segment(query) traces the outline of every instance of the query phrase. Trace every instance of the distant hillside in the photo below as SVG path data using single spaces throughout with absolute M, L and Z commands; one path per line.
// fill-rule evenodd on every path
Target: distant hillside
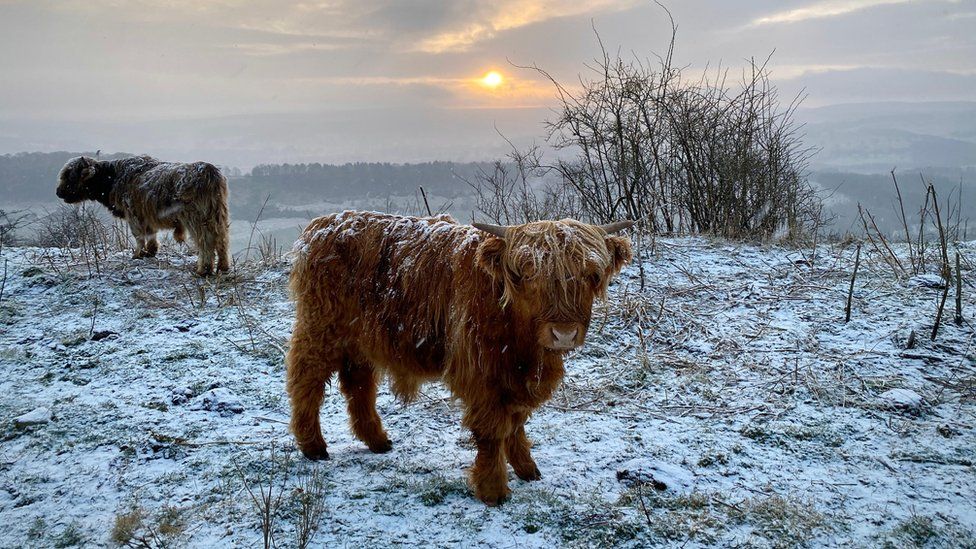
M 832 171 L 822 171 L 811 174 L 811 181 L 821 188 L 826 199 L 825 206 L 829 214 L 835 217 L 833 230 L 839 233 L 850 231 L 857 233 L 861 230 L 857 207 L 859 203 L 871 211 L 881 230 L 897 239 L 901 238 L 902 225 L 897 212 L 898 205 L 895 191 L 890 173 L 880 174 L 866 174 Z M 966 237 L 973 238 L 976 232 L 976 168 L 962 169 L 934 168 L 930 167 L 919 170 L 898 170 L 896 174 L 903 199 L 906 215 L 910 224 L 918 219 L 918 213 L 925 200 L 925 189 L 920 177 L 921 172 L 925 180 L 934 184 L 943 208 L 943 215 L 950 216 L 953 223 L 958 219 L 961 227 L 967 226 L 967 219 L 973 221 Z M 949 213 L 946 205 L 950 200 L 954 211 Z
M 841 170 L 868 173 L 884 173 L 895 167 L 907 169 L 929 166 L 960 168 L 976 166 L 976 102 L 927 102 L 923 103 L 873 103 L 836 105 L 813 109 L 803 109 L 797 113 L 797 119 L 805 124 L 806 144 L 823 149 L 812 159 L 814 168 Z

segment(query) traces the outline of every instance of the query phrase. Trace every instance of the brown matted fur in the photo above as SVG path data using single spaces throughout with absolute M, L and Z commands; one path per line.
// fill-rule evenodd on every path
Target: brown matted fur
M 184 163 L 167 163 L 145 156 L 109 161 L 101 161 L 87 157 L 77 157 L 69 160 L 61 170 L 56 194 L 68 204 L 88 200 L 95 200 L 106 206 L 114 215 L 127 221 L 137 242 L 134 258 L 155 256 L 158 248 L 156 231 L 173 228 L 175 240 L 183 243 L 186 231 L 192 236 L 198 249 L 197 273 L 203 276 L 213 273 L 215 255 L 219 272 L 230 269 L 228 193 L 226 180 L 215 166 L 206 162 Z
M 520 478 L 533 481 L 542 477 L 531 455 L 524 425 L 531 413 L 550 397 L 564 376 L 563 353 L 583 343 L 594 298 L 605 295 L 608 282 L 633 256 L 628 238 L 609 235 L 600 228 L 571 220 L 535 222 L 506 229 L 504 239 L 456 222 L 449 216 L 418 218 L 366 212 L 345 212 L 314 219 L 296 242 L 290 285 L 296 304 L 296 320 L 287 359 L 287 385 L 292 407 L 291 427 L 301 451 L 312 460 L 329 458 L 318 420 L 325 387 L 336 373 L 347 403 L 352 431 L 374 452 L 387 452 L 392 446 L 375 408 L 378 380 L 385 374 L 398 398 L 410 401 L 424 382 L 441 378 L 463 406 L 463 424 L 473 431 L 478 453 L 469 476 L 477 497 L 492 506 L 508 496 L 506 458 Z

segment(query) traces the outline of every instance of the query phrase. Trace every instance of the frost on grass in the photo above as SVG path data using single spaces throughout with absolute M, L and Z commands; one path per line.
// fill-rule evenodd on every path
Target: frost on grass
M 743 546 L 973 546 L 976 523 L 976 419 L 972 271 L 965 265 L 964 326 L 944 322 L 936 342 L 928 339 L 940 290 L 932 284 L 894 278 L 885 263 L 863 250 L 850 323 L 842 322 L 853 249 L 827 245 L 813 251 L 742 246 L 701 239 L 662 240 L 622 274 L 605 304 L 596 306 L 587 345 L 568 358 L 566 383 L 526 426 L 544 479 L 529 485 L 512 477 L 513 498 L 496 510 L 472 499 L 463 476 L 476 451 L 459 421 L 460 412 L 441 386 L 427 385 L 414 403 L 404 408 L 383 388 L 378 406 L 395 445 L 391 454 L 373 455 L 349 434 L 344 399 L 331 387 L 321 417 L 333 460 L 323 463 L 306 463 L 291 446 L 282 360 L 294 313 L 286 291 L 287 263 L 241 266 L 232 276 L 204 281 L 189 274 L 194 258 L 163 253 L 158 259 L 133 261 L 125 255 L 107 255 L 95 268 L 77 251 L 4 248 L 9 273 L 0 307 L 0 482 L 0 546 L 144 545 L 263 546 L 265 525 L 277 546 L 321 545 L 552 546 L 738 545 Z M 259 498 L 270 483 L 276 516 L 265 523 L 247 489 Z M 961 244 L 963 257 L 972 261 L 976 247 Z M 912 330 L 919 336 L 913 349 L 905 346 Z

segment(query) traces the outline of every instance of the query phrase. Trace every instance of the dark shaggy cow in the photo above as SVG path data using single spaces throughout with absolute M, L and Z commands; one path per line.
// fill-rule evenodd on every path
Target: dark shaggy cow
M 146 156 L 109 161 L 101 161 L 86 157 L 77 157 L 68 161 L 60 172 L 57 196 L 70 204 L 88 200 L 96 200 L 108 208 L 114 215 L 127 221 L 137 242 L 134 258 L 155 256 L 158 248 L 156 232 L 163 229 L 173 229 L 174 239 L 183 243 L 187 231 L 192 236 L 198 249 L 197 273 L 203 276 L 213 273 L 215 254 L 218 271 L 226 271 L 230 268 L 228 194 L 226 180 L 215 166 L 205 162 L 187 163 L 165 163 Z
M 506 459 L 523 480 L 536 480 L 542 477 L 532 457 L 524 425 L 531 413 L 549 398 L 564 376 L 563 353 L 582 345 L 588 328 L 594 298 L 604 296 L 610 280 L 632 257 L 629 239 L 611 234 L 631 225 L 630 221 L 602 227 L 571 220 L 537 222 L 509 227 L 461 225 L 448 216 L 419 218 L 370 213 L 346 212 L 314 219 L 295 244 L 296 257 L 290 283 L 298 314 L 287 358 L 287 385 L 292 407 L 291 427 L 301 450 L 309 459 L 328 459 L 327 448 L 320 429 L 319 413 L 325 386 L 336 373 L 347 403 L 352 431 L 374 452 L 387 452 L 392 446 L 375 408 L 378 380 L 383 374 L 390 379 L 393 393 L 405 401 L 413 398 L 423 382 L 441 378 L 463 405 L 463 424 L 473 432 L 478 454 L 469 474 L 476 496 L 491 506 L 508 496 Z

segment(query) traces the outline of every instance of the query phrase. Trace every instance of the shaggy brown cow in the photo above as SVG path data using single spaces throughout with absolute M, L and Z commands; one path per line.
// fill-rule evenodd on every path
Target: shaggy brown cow
M 198 249 L 197 273 L 203 276 L 213 273 L 215 253 L 218 271 L 229 271 L 229 216 L 227 202 L 228 191 L 226 180 L 215 166 L 206 162 L 186 163 L 164 163 L 147 156 L 108 161 L 101 161 L 83 156 L 70 159 L 60 171 L 57 196 L 70 204 L 88 200 L 96 200 L 108 208 L 114 216 L 127 220 L 138 244 L 133 258 L 154 257 L 158 248 L 156 232 L 162 229 L 174 229 L 174 239 L 183 243 L 186 230 L 193 236 Z
M 633 224 L 629 221 L 602 227 L 571 220 L 542 221 L 509 227 L 460 225 L 449 216 L 418 218 L 372 213 L 347 212 L 314 219 L 295 244 L 296 257 L 290 283 L 298 311 L 287 359 L 287 385 L 292 407 L 291 427 L 301 451 L 310 459 L 328 459 L 327 448 L 320 429 L 319 413 L 325 386 L 338 373 L 339 387 L 346 398 L 352 431 L 374 452 L 387 452 L 392 446 L 375 408 L 378 380 L 383 373 L 390 378 L 393 394 L 409 402 L 424 382 L 441 378 L 463 405 L 463 424 L 473 432 L 478 452 L 470 476 L 476 496 L 491 506 L 508 496 L 506 458 L 520 479 L 541 479 L 523 426 L 531 413 L 550 397 L 564 375 L 563 354 L 581 345 L 589 326 L 593 298 L 605 296 L 608 282 L 633 256 L 628 238 L 610 235 Z

